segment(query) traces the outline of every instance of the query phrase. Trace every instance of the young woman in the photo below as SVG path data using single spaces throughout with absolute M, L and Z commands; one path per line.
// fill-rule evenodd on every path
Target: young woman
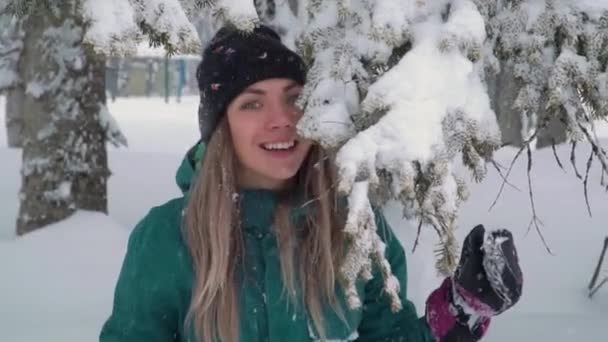
M 420 319 L 406 295 L 407 283 L 405 253 L 380 213 L 376 212 L 378 229 L 386 244 L 386 257 L 400 283 L 403 309 L 392 313 L 389 297 L 384 294 L 382 277 L 377 272 L 372 280 L 357 284 L 363 307 L 352 310 L 348 308 L 338 275 L 347 242 L 342 232 L 346 206 L 331 189 L 335 179 L 333 164 L 320 146 L 298 136 L 295 127 L 303 113 L 294 105 L 306 80 L 301 58 L 281 44 L 278 34 L 261 25 L 251 34 L 245 35 L 228 28 L 221 29 L 205 51 L 197 74 L 201 95 L 199 114 L 202 139 L 187 155 L 178 172 L 177 181 L 185 195 L 150 211 L 132 233 L 116 289 L 113 311 L 101 331 L 100 342 L 166 342 L 170 341 L 235 342 L 382 341 L 430 342 L 435 341 L 477 341 L 484 334 L 491 317 L 512 306 L 521 295 L 521 274 L 512 240 L 507 231 L 487 233 L 479 225 L 467 237 L 457 276 L 446 280 L 428 299 L 424 316 Z M 485 245 L 498 247 L 492 251 L 480 248 Z

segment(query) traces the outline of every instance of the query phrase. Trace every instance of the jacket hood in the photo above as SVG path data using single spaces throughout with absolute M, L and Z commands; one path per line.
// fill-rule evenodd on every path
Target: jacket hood
M 264 230 L 268 230 L 274 220 L 274 215 L 278 200 L 277 194 L 271 190 L 255 189 L 240 190 L 238 194 L 241 202 L 242 217 L 243 223 L 247 226 L 255 226 Z M 178 186 L 187 200 L 189 196 L 189 192 L 195 181 L 200 169 L 206 150 L 206 144 L 200 140 L 188 150 L 176 172 L 175 179 Z M 296 222 L 304 218 L 304 215 L 312 209 L 310 205 L 302 205 L 306 202 L 304 198 L 297 196 L 293 198 L 295 207 L 292 213 L 292 219 Z
M 200 168 L 200 162 L 204 157 L 206 146 L 202 141 L 200 141 L 190 148 L 184 157 L 176 173 L 175 179 L 178 186 L 184 195 L 188 193 L 197 174 Z

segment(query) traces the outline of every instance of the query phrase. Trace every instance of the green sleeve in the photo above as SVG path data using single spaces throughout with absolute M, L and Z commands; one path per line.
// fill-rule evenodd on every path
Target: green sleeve
M 175 341 L 177 337 L 177 315 L 174 288 L 170 282 L 171 274 L 169 262 L 163 256 L 164 245 L 162 243 L 163 236 L 159 234 L 163 227 L 163 223 L 153 209 L 136 227 L 130 235 L 127 250 L 115 289 L 112 313 L 103 326 L 99 338 L 100 342 L 164 342 Z
M 374 278 L 365 285 L 365 298 L 363 310 L 363 317 L 358 330 L 359 336 L 358 342 L 435 342 L 424 317 L 418 317 L 415 306 L 407 298 L 407 269 L 405 253 L 401 244 L 396 237 L 380 211 L 376 210 L 376 222 L 379 234 L 386 245 L 385 255 L 392 268 L 393 273 L 399 281 L 401 287 L 400 296 L 403 308 L 398 313 L 393 313 L 390 308 L 390 299 L 383 291 L 384 281 L 376 268 Z

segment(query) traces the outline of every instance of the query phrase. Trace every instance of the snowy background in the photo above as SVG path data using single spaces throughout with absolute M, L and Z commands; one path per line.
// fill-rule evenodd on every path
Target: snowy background
M 61 223 L 18 239 L 13 234 L 17 214 L 21 156 L 20 150 L 6 148 L 4 124 L 4 99 L 0 97 L 0 258 L 0 341 L 15 342 L 81 342 L 96 341 L 98 332 L 111 309 L 113 291 L 131 229 L 150 207 L 164 202 L 180 193 L 174 182 L 174 173 L 184 153 L 197 138 L 196 112 L 199 97 L 184 98 L 180 104 L 166 104 L 160 99 L 120 99 L 109 106 L 129 141 L 128 149 L 109 148 L 109 166 L 113 173 L 109 181 L 109 216 L 82 211 Z M 590 174 L 589 195 L 593 217 L 589 217 L 584 203 L 582 186 L 569 165 L 569 146 L 557 150 L 568 172 L 558 168 L 550 149 L 535 152 L 532 174 L 538 213 L 545 225 L 543 232 L 554 255 L 549 255 L 535 231 L 526 232 L 531 213 L 527 190 L 526 159 L 521 158 L 510 180 L 522 191 L 507 188 L 492 212 L 488 210 L 499 188 L 499 176 L 492 170 L 484 183 L 471 186 L 471 199 L 464 205 L 460 219 L 459 240 L 477 223 L 510 229 L 514 233 L 525 277 L 524 295 L 519 305 L 495 320 L 485 341 L 499 342 L 514 341 L 606 341 L 608 316 L 608 288 L 601 289 L 591 301 L 587 298 L 586 288 L 597 260 L 604 236 L 608 236 L 608 194 L 599 187 L 599 168 L 593 168 Z M 440 282 L 436 279 L 432 251 L 436 236 L 427 229 L 416 252 L 409 256 L 409 295 L 422 315 L 424 299 Z M 397 207 L 387 207 L 387 216 L 409 253 L 415 237 L 415 225 L 401 221 Z M 497 153 L 497 161 L 507 166 L 517 150 L 506 148 Z M 586 147 L 580 147 L 579 169 L 584 170 Z M 603 125 L 604 146 L 608 146 L 608 127 Z

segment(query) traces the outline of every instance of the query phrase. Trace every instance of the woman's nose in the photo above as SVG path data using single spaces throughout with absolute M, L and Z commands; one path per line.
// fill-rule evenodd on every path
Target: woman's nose
M 297 121 L 297 116 L 293 108 L 284 104 L 276 104 L 270 109 L 269 118 L 269 127 L 273 129 L 277 128 L 290 127 L 294 127 Z

